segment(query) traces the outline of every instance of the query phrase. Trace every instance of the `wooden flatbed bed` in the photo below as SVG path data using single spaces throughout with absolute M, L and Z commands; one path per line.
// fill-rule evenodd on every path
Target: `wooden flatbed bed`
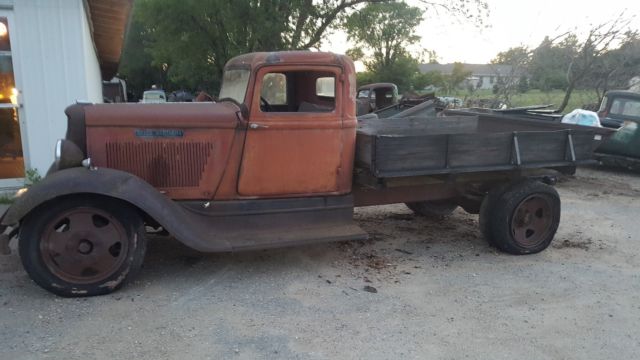
M 599 144 L 607 130 L 560 124 L 521 120 L 515 121 L 499 117 L 451 116 L 447 117 L 384 119 L 374 119 L 362 120 L 358 128 L 356 142 L 356 167 L 367 171 L 376 178 L 391 178 L 432 175 L 491 172 L 541 168 L 573 168 L 577 165 L 594 163 L 592 152 Z

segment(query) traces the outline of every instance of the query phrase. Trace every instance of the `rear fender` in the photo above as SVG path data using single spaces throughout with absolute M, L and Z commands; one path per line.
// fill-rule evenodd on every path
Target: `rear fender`
M 205 230 L 206 224 L 202 224 L 190 211 L 161 193 L 148 183 L 136 176 L 126 172 L 107 168 L 89 169 L 79 167 L 59 171 L 49 175 L 20 195 L 6 213 L 2 220 L 1 224 L 5 226 L 15 226 L 34 209 L 49 201 L 54 201 L 58 198 L 71 195 L 91 194 L 119 199 L 136 207 L 153 219 L 180 241 L 197 250 L 218 251 L 230 251 L 231 247 L 227 241 L 221 239 L 213 241 L 204 239 L 200 236 Z

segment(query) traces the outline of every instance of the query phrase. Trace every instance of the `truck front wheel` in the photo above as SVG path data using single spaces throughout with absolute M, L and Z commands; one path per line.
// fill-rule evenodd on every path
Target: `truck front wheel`
M 125 203 L 109 198 L 87 197 L 65 198 L 52 201 L 41 206 L 28 215 L 21 223 L 19 237 L 19 252 L 24 267 L 31 278 L 41 287 L 55 294 L 66 297 L 90 296 L 107 294 L 119 288 L 140 270 L 146 249 L 146 241 L 143 221 L 137 211 Z
M 490 243 L 501 250 L 511 254 L 520 255 L 537 253 L 547 248 L 553 239 L 559 225 L 561 205 L 559 195 L 553 187 L 535 180 L 525 180 L 500 189 L 496 192 L 490 193 L 485 200 L 480 216 L 481 230 Z

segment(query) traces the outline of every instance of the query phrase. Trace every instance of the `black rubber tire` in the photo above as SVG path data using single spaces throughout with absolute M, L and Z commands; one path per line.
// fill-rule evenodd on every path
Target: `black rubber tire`
M 142 266 L 147 246 L 144 223 L 137 209 L 121 201 L 105 197 L 76 196 L 53 200 L 40 206 L 27 215 L 20 224 L 19 239 L 19 253 L 23 266 L 33 281 L 46 290 L 60 296 L 67 297 L 82 297 L 108 294 L 118 289 L 137 275 Z M 94 283 L 73 283 L 62 279 L 50 270 L 43 259 L 40 244 L 44 232 L 49 223 L 54 220 L 58 214 L 75 208 L 87 206 L 97 208 L 109 214 L 120 223 L 127 235 L 127 253 L 121 265 L 111 274 L 101 281 Z
M 492 235 L 490 223 L 491 216 L 494 208 L 500 197 L 504 192 L 507 188 L 509 184 L 500 184 L 490 189 L 483 199 L 480 207 L 479 216 L 479 226 L 481 233 L 485 239 L 490 245 L 495 246 L 494 242 L 492 240 Z
M 496 188 L 494 192 L 490 192 L 485 199 L 481 213 L 480 229 L 492 245 L 505 252 L 516 255 L 534 254 L 546 249 L 550 244 L 554 237 L 560 223 L 561 204 L 559 195 L 553 187 L 535 180 L 525 180 L 502 187 Z M 512 224 L 516 211 L 520 205 L 532 196 L 544 199 L 549 202 L 550 210 L 549 214 L 550 218 L 548 227 L 544 231 L 540 240 L 534 244 L 526 244 L 517 240 L 512 229 Z
M 412 210 L 416 214 L 422 216 L 434 218 L 442 218 L 451 215 L 458 205 L 449 201 L 422 201 L 416 202 L 405 203 L 408 208 Z

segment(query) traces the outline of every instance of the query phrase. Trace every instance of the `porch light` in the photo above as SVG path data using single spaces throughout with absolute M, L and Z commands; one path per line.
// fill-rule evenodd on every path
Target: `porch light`
M 8 33 L 7 25 L 5 23 L 1 22 L 0 23 L 0 37 L 5 37 Z
M 18 98 L 19 92 L 16 88 L 12 88 L 11 91 L 11 93 L 9 97 L 12 104 L 17 105 L 18 105 Z M 0 24 L 2 24 L 1 22 Z

